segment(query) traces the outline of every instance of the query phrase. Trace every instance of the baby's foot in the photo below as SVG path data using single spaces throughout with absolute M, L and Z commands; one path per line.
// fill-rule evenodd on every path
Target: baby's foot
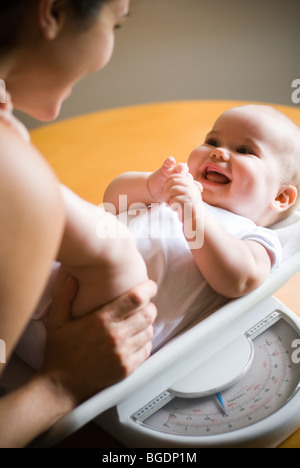
M 166 159 L 161 167 L 156 171 L 151 174 L 148 179 L 148 189 L 153 201 L 160 203 L 164 201 L 163 198 L 163 190 L 166 180 L 174 173 L 174 169 L 176 166 L 176 162 L 175 158 L 171 156 Z
M 161 172 L 164 177 L 167 177 L 173 173 L 176 166 L 176 161 L 174 157 L 170 156 L 164 162 L 161 168 L 160 169 Z

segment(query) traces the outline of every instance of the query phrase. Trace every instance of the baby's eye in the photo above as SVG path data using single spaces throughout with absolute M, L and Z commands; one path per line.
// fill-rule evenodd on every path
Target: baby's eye
M 208 138 L 205 143 L 211 146 L 217 147 L 219 146 L 218 141 L 214 138 Z
M 237 152 L 241 154 L 253 154 L 253 152 L 249 147 L 243 146 L 241 146 L 237 148 Z

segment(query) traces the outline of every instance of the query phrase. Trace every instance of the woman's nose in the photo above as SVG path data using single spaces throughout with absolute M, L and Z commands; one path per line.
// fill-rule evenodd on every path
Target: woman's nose
M 219 148 L 214 148 L 214 149 L 211 153 L 211 157 L 214 157 L 218 159 L 221 159 L 226 162 L 230 160 L 230 155 L 229 151 L 228 151 L 224 148 L 217 147 Z

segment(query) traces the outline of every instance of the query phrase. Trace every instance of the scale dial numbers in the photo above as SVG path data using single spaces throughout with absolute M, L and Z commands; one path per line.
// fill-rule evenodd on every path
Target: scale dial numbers
M 186 398 L 176 397 L 167 391 L 148 404 L 149 411 L 145 406 L 131 418 L 149 429 L 176 435 L 195 436 L 208 436 L 222 434 L 240 429 L 261 421 L 280 409 L 297 392 L 300 379 L 300 364 L 293 363 L 291 358 L 293 351 L 292 344 L 295 339 L 300 338 L 297 332 L 285 319 L 281 318 L 266 329 L 255 333 L 255 328 L 246 334 L 253 343 L 254 355 L 252 363 L 248 371 L 233 385 L 221 392 L 227 413 L 222 410 L 214 394 L 200 398 Z M 154 407 L 157 400 L 157 409 Z

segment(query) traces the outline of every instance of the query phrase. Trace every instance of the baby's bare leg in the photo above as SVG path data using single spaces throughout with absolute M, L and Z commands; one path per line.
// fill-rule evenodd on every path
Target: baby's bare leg
M 72 306 L 72 317 L 79 317 L 100 308 L 101 306 L 109 303 L 137 285 L 144 282 L 147 278 L 146 268 L 143 260 L 139 254 L 132 239 L 128 237 L 124 239 L 108 239 L 106 246 L 107 252 L 102 260 L 98 257 L 96 262 L 90 265 L 80 266 L 55 265 L 50 282 L 36 311 L 34 320 L 31 321 L 18 346 L 17 352 L 29 365 L 38 370 L 43 363 L 48 321 L 50 317 L 53 297 L 55 291 L 60 289 L 70 275 L 76 278 L 78 282 L 78 291 L 77 296 Z
M 112 215 L 103 210 L 98 215 L 97 227 L 95 232 L 99 246 L 99 254 L 87 264 L 76 266 L 71 266 L 63 265 L 59 274 L 59 282 L 63 282 L 66 276 L 71 274 L 77 279 L 79 287 L 77 296 L 73 306 L 73 316 L 80 316 L 92 311 L 112 301 L 122 295 L 133 287 L 147 280 L 147 270 L 144 261 L 138 251 L 130 233 L 125 225 L 121 223 Z
M 46 295 L 36 311 L 35 320 L 42 315 L 42 312 L 50 312 L 52 298 L 56 288 L 60 288 L 65 282 L 67 277 L 72 276 L 78 281 L 78 292 L 72 307 L 72 317 L 79 317 L 95 310 L 112 301 L 147 279 L 146 267 L 142 258 L 138 252 L 126 226 L 120 224 L 115 216 L 104 212 L 99 212 L 97 207 L 81 200 L 73 194 L 69 192 L 66 209 L 69 220 L 69 226 L 66 230 L 58 260 L 61 264 L 57 272 L 53 288 L 49 287 Z M 43 359 L 47 323 L 50 317 L 46 315 L 39 323 L 31 322 L 19 345 L 18 351 L 22 358 L 34 367 L 39 368 Z M 49 304 L 47 308 L 43 307 L 44 303 Z

